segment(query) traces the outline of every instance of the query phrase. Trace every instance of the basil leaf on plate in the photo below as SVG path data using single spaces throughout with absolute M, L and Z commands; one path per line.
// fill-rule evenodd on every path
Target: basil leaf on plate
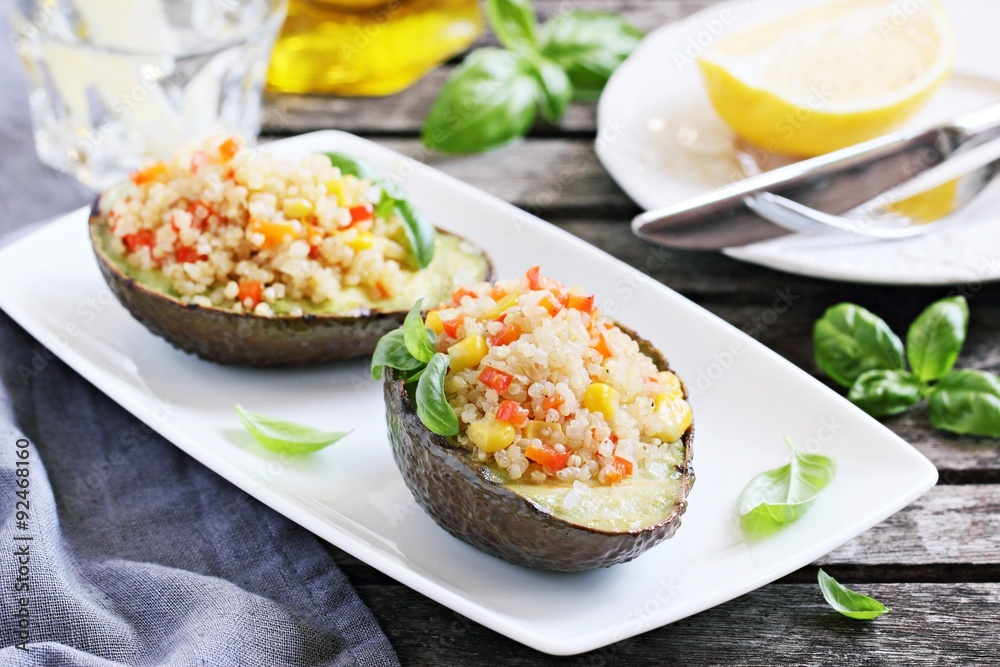
M 858 593 L 845 587 L 821 569 L 818 572 L 818 582 L 824 598 L 831 607 L 843 615 L 855 619 L 867 620 L 876 618 L 892 610 L 871 597 Z
M 418 380 L 415 394 L 417 415 L 423 424 L 434 433 L 444 436 L 450 436 L 457 435 L 459 430 L 457 416 L 445 397 L 444 381 L 449 365 L 448 355 L 441 353 L 436 353 L 430 360 Z
M 387 367 L 402 371 L 412 371 L 422 367 L 425 363 L 414 357 L 409 351 L 406 346 L 402 329 L 396 329 L 384 335 L 379 341 L 373 353 L 370 372 L 373 380 L 380 380 L 383 376 L 384 368 Z
M 834 380 L 843 386 L 850 387 L 863 372 L 870 370 L 902 370 L 904 366 L 903 344 L 883 320 L 864 308 L 851 303 L 842 303 L 829 308 L 815 324 L 813 335 L 815 360 L 818 366 Z
M 524 136 L 530 128 L 536 113 L 535 106 L 538 85 L 531 73 L 531 61 L 521 54 L 492 48 L 482 48 L 472 53 L 449 77 L 429 113 L 422 130 L 422 140 L 429 148 L 448 153 L 472 153 L 496 148 Z
M 850 389 L 848 398 L 870 415 L 877 417 L 898 414 L 904 412 L 920 400 L 924 384 L 915 376 L 907 371 L 887 370 L 869 370 L 860 375 Z
M 602 11 L 575 11 L 552 19 L 546 23 L 541 33 L 540 48 L 542 55 L 556 63 L 566 72 L 572 85 L 574 97 L 579 100 L 591 100 L 596 99 L 615 70 L 635 48 L 643 37 L 642 33 L 618 15 Z
M 411 252 L 419 268 L 426 268 L 432 261 L 435 251 L 436 230 L 424 214 L 414 207 L 406 199 L 395 199 L 394 204 L 394 210 L 403 222 L 404 229 Z
M 367 179 L 373 182 L 379 182 L 379 174 L 365 162 L 342 153 L 334 152 L 325 152 L 324 154 L 329 158 L 333 166 L 338 167 L 343 175 L 351 175 L 361 179 Z
M 969 318 L 969 310 L 967 300 L 960 295 L 937 301 L 924 310 L 910 326 L 906 340 L 907 357 L 915 375 L 925 382 L 939 379 L 952 370 L 966 338 Z
M 421 311 L 423 298 L 417 300 L 405 318 L 402 329 L 405 346 L 411 356 L 423 363 L 429 362 L 434 354 L 434 341 L 431 337 L 431 332 L 425 326 Z
M 963 434 L 994 437 L 1000 437 L 1000 379 L 995 374 L 976 370 L 957 370 L 950 373 L 935 384 L 928 397 L 928 410 L 930 421 L 935 427 Z
M 557 122 L 561 120 L 572 97 L 572 87 L 566 73 L 556 64 L 542 57 L 538 57 L 533 60 L 533 67 L 532 72 L 538 84 L 538 101 L 543 117 L 550 122 Z
M 327 432 L 303 425 L 269 417 L 245 410 L 238 403 L 235 408 L 246 430 L 253 436 L 256 441 L 266 448 L 279 453 L 298 455 L 310 453 L 320 450 L 336 442 L 351 432 Z
M 530 0 L 486 0 L 486 13 L 493 31 L 503 46 L 514 51 L 534 51 L 537 46 L 537 19 Z
M 788 464 L 759 474 L 750 480 L 738 498 L 737 504 L 742 526 L 750 533 L 765 533 L 800 518 L 812 505 L 818 495 L 835 477 L 835 462 L 830 458 L 822 455 L 805 453 L 796 449 L 790 440 L 785 440 L 791 452 L 791 459 Z

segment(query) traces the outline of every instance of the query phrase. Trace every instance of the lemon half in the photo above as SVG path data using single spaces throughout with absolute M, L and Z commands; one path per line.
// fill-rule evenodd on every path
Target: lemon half
M 698 61 L 712 104 L 725 121 L 742 137 L 770 152 L 811 157 L 870 139 L 894 129 L 917 110 L 950 73 L 954 58 L 954 42 L 947 17 L 937 0 L 842 0 L 821 5 L 723 37 Z

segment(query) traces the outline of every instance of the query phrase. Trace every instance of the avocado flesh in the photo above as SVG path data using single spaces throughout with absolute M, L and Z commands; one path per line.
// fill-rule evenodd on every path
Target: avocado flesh
M 514 480 L 504 482 L 508 489 L 529 501 L 542 511 L 575 525 L 605 532 L 627 532 L 648 528 L 661 522 L 673 512 L 681 495 L 681 473 L 677 471 L 684 468 L 685 447 L 681 441 L 661 445 L 653 456 L 646 459 L 638 465 L 630 476 L 618 484 L 606 485 L 592 480 L 577 486 L 575 494 L 573 482 L 557 482 L 533 483 L 528 481 Z M 497 467 L 495 474 L 502 479 L 503 471 Z
M 436 236 L 434 257 L 430 265 L 410 276 L 400 292 L 387 299 L 372 300 L 363 289 L 356 287 L 344 287 L 334 298 L 318 304 L 305 300 L 281 299 L 271 304 L 274 314 L 288 314 L 297 305 L 305 313 L 316 315 L 335 315 L 350 316 L 375 311 L 383 312 L 408 311 L 418 298 L 423 297 L 427 305 L 436 304 L 447 298 L 456 285 L 482 281 L 488 272 L 488 259 L 466 240 L 440 231 Z M 112 234 L 106 225 L 101 225 L 99 237 L 107 256 L 122 273 L 145 286 L 176 298 L 180 297 L 162 272 L 130 266 L 122 254 L 112 249 Z
M 111 236 L 102 214 L 101 197 L 92 208 L 89 226 L 91 242 L 101 273 L 112 292 L 136 320 L 177 348 L 216 363 L 262 367 L 311 365 L 366 356 L 370 356 L 381 337 L 402 324 L 412 302 L 395 310 L 386 310 L 399 304 L 393 300 L 369 301 L 367 306 L 352 296 L 325 309 L 311 304 L 303 304 L 304 315 L 265 317 L 218 307 L 204 307 L 180 302 L 161 272 L 141 271 L 129 266 L 121 255 L 113 252 L 109 243 Z M 450 286 L 441 294 L 421 294 L 427 303 L 447 297 L 453 283 L 487 281 L 492 278 L 492 265 L 487 255 L 468 242 L 439 230 L 437 236 L 438 250 L 428 272 L 406 290 L 441 289 L 444 283 Z M 338 306 L 346 312 L 336 312 Z
M 388 432 L 396 465 L 418 504 L 448 533 L 489 554 L 526 567 L 558 571 L 583 571 L 629 561 L 673 535 L 679 527 L 695 477 L 691 464 L 694 430 L 691 426 L 678 442 L 661 445 L 658 451 L 621 483 L 610 487 L 589 481 L 579 504 L 565 504 L 573 483 L 547 481 L 541 484 L 511 479 L 496 464 L 486 464 L 452 439 L 433 434 L 418 420 L 412 390 L 395 370 L 386 369 L 384 388 Z M 660 370 L 670 370 L 666 360 L 645 341 L 623 327 L 640 345 L 640 349 L 654 360 Z

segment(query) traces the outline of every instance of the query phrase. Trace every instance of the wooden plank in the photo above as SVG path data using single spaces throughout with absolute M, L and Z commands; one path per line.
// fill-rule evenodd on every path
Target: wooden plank
M 906 508 L 818 561 L 820 565 L 851 564 L 855 566 L 969 564 L 993 565 L 1000 563 L 1000 485 L 938 485 Z
M 379 139 L 378 143 L 430 165 L 529 211 L 546 216 L 554 213 L 587 211 L 588 215 L 607 213 L 624 222 L 639 210 L 610 178 L 597 161 L 591 141 L 558 139 L 528 141 L 517 146 L 492 152 L 487 156 L 448 156 L 430 152 L 417 141 L 410 139 Z
M 266 100 L 265 117 L 265 133 L 285 135 L 320 129 L 336 128 L 362 134 L 381 134 L 390 133 L 416 135 L 446 77 L 453 70 L 453 65 L 446 65 L 432 72 L 409 88 L 395 95 L 383 98 L 349 98 L 313 95 L 269 95 Z M 567 8 L 576 9 L 617 11 L 642 30 L 647 31 L 679 19 L 713 2 L 709 1 L 682 2 L 637 0 L 618 2 L 614 0 L 541 0 L 536 3 L 540 17 L 546 18 L 565 12 Z M 537 133 L 566 132 L 593 132 L 595 128 L 595 104 L 573 104 L 565 118 L 555 129 L 540 123 Z M 495 39 L 488 33 L 477 45 L 495 45 Z
M 506 666 L 569 665 L 596 667 L 639 664 L 664 665 L 740 664 L 759 665 L 857 665 L 861 664 L 956 665 L 995 664 L 997 628 L 1000 624 L 1000 583 L 973 584 L 867 584 L 853 586 L 890 606 L 894 611 L 874 621 L 854 621 L 837 614 L 826 605 L 816 584 L 772 585 L 695 616 L 571 659 L 546 656 L 491 631 L 407 589 L 389 585 L 360 585 L 358 591 L 382 625 L 404 665 L 445 666 L 502 664 Z M 641 608 L 627 620 L 642 624 L 646 619 Z M 654 608 L 658 601 L 652 596 L 648 607 Z

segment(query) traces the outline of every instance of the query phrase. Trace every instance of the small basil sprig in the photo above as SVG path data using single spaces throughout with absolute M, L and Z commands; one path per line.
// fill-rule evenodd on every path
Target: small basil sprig
M 529 0 L 486 0 L 486 15 L 503 48 L 482 48 L 472 52 L 447 80 L 426 119 L 422 133 L 423 143 L 434 150 L 451 153 L 471 153 L 494 149 L 524 136 L 530 130 L 538 109 L 547 121 L 555 123 L 562 119 L 571 99 L 594 99 L 601 91 L 613 72 L 638 44 L 643 34 L 613 13 L 573 11 L 554 19 L 539 30 L 535 13 Z
M 324 152 L 334 166 L 338 167 L 343 175 L 352 175 L 360 179 L 366 179 L 381 187 L 380 201 L 375 205 L 375 213 L 378 217 L 387 218 L 394 213 L 400 217 L 412 255 L 418 268 L 426 268 L 434 257 L 436 230 L 428 219 L 407 200 L 404 194 L 397 184 L 390 180 L 381 178 L 376 171 L 365 162 L 344 154 L 335 152 Z
M 445 436 L 457 435 L 459 430 L 457 418 L 445 395 L 444 382 L 449 364 L 448 354 L 434 352 L 435 333 L 425 327 L 421 312 L 422 302 L 420 298 L 406 316 L 402 328 L 388 333 L 377 344 L 371 363 L 371 377 L 377 380 L 383 378 L 386 367 L 400 371 L 408 385 L 416 381 L 415 399 L 418 416 L 423 424 L 434 433 Z
M 846 588 L 821 569 L 818 572 L 818 582 L 822 593 L 825 599 L 832 608 L 843 615 L 853 619 L 868 620 L 876 618 L 892 610 L 875 599 Z
M 907 331 L 905 356 L 912 370 L 906 370 L 902 343 L 883 320 L 857 305 L 845 303 L 830 307 L 814 327 L 814 351 L 817 365 L 839 384 L 849 388 L 849 399 L 874 417 L 904 413 L 926 396 L 930 421 L 937 428 L 963 434 L 1000 437 L 1000 379 L 995 374 L 977 370 L 953 370 L 966 338 L 969 318 L 968 304 L 964 296 L 954 296 L 934 302 L 918 316 Z
M 235 408 L 246 430 L 253 436 L 256 441 L 266 448 L 279 453 L 298 455 L 310 453 L 320 450 L 336 442 L 351 432 L 327 432 L 310 427 L 266 416 L 246 410 L 237 404 Z
M 786 438 L 786 443 L 791 453 L 791 459 L 788 464 L 759 474 L 750 480 L 738 498 L 737 505 L 742 527 L 746 532 L 756 535 L 766 534 L 801 517 L 812 505 L 819 494 L 835 477 L 836 466 L 832 459 L 822 455 L 805 453 L 796 449 L 790 439 Z

